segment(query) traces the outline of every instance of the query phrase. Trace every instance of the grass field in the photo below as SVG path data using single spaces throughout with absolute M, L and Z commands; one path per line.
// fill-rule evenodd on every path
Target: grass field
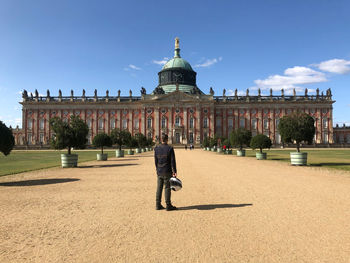
M 0 176 L 41 169 L 59 166 L 61 165 L 61 160 L 60 153 L 66 153 L 66 151 L 51 151 L 31 150 L 28 151 L 12 151 L 9 156 L 0 155 Z M 74 151 L 71 153 L 76 153 L 79 155 L 78 159 L 78 163 L 87 161 L 96 160 L 96 154 L 101 152 L 98 150 L 83 150 L 79 151 Z M 115 157 L 115 150 L 107 150 L 103 151 L 111 157 Z
M 343 170 L 350 171 L 350 149 L 303 149 L 300 151 L 308 153 L 308 166 L 315 167 L 322 167 L 338 169 Z M 295 152 L 295 149 L 273 149 L 269 150 L 264 150 L 264 152 L 267 152 L 267 160 L 275 160 L 287 162 L 290 162 L 290 152 Z M 255 157 L 255 150 L 246 150 L 246 156 L 251 157 Z

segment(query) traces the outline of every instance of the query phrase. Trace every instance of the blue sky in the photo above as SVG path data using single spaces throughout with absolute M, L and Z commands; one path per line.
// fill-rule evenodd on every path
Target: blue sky
M 277 95 L 283 86 L 288 94 L 295 87 L 300 94 L 307 87 L 311 92 L 317 88 L 324 91 L 331 87 L 336 101 L 334 105 L 334 123 L 350 123 L 350 1 L 304 1 L 163 1 L 92 1 L 2 0 L 0 11 L 0 119 L 8 125 L 21 124 L 20 92 L 24 89 L 32 93 L 36 89 L 43 95 L 48 88 L 52 95 L 57 95 L 60 88 L 67 96 L 72 88 L 78 96 L 85 88 L 87 95 L 92 95 L 95 88 L 102 96 L 108 88 L 113 97 L 119 88 L 125 96 L 130 88 L 137 96 L 142 85 L 149 93 L 156 87 L 158 74 L 165 59 L 173 57 L 174 39 L 177 35 L 180 39 L 181 56 L 191 63 L 197 73 L 197 84 L 202 91 L 207 92 L 211 86 L 220 95 L 225 87 L 228 94 L 237 88 L 241 93 L 250 88 L 252 94 L 259 87 L 266 93 L 272 87 Z

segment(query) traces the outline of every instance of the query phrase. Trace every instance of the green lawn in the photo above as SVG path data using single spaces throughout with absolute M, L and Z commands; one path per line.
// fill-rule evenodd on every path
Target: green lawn
M 12 151 L 9 156 L 0 155 L 0 176 L 18 173 L 35 170 L 52 167 L 59 166 L 61 165 L 60 153 L 66 153 L 66 151 L 43 151 L 29 150 L 27 151 Z M 96 160 L 96 153 L 101 152 L 98 150 L 83 150 L 79 151 L 74 151 L 71 153 L 76 153 L 79 155 L 78 160 L 79 163 L 94 160 Z M 108 150 L 104 152 L 109 154 L 110 157 L 115 157 L 115 150 Z M 125 155 L 127 152 L 125 150 Z
M 322 167 L 338 169 L 343 170 L 350 171 L 350 149 L 301 149 L 302 152 L 308 152 L 308 166 L 315 167 Z M 267 160 L 277 160 L 286 162 L 290 162 L 290 157 L 289 153 L 297 151 L 294 149 L 273 149 L 269 150 L 264 150 L 264 152 L 267 152 Z M 255 157 L 255 151 L 251 150 L 246 150 L 246 156 Z

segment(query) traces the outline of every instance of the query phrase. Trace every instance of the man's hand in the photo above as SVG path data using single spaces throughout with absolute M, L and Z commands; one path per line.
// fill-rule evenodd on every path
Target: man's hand
M 173 177 L 177 177 L 177 173 L 173 173 L 172 177 L 173 175 Z

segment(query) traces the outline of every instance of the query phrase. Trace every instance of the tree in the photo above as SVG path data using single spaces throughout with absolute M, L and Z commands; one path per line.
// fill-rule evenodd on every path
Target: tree
M 154 146 L 155 143 L 154 143 L 152 138 L 148 138 L 147 140 L 147 144 L 146 145 L 150 147 Z
M 0 152 L 2 152 L 6 157 L 11 152 L 15 144 L 14 135 L 13 137 L 12 130 L 5 125 L 1 120 L 0 122 Z
M 207 137 L 206 136 L 203 140 L 203 147 L 206 147 L 204 148 L 209 147 L 209 138 Z
M 281 136 L 282 141 L 285 143 L 296 143 L 297 152 L 300 152 L 300 147 L 301 143 L 305 142 L 309 144 L 313 143 L 314 133 L 315 135 L 314 119 L 309 115 L 303 112 L 295 112 L 290 115 L 282 117 L 278 126 L 278 130 Z
M 260 149 L 260 153 L 262 153 L 262 150 L 266 148 L 268 148 L 269 149 L 272 145 L 272 143 L 269 137 L 263 134 L 258 134 L 252 138 L 250 143 L 250 147 L 255 150 L 255 149 L 259 148 Z
M 132 149 L 133 148 L 138 146 L 138 142 L 136 138 L 134 137 L 136 136 L 131 136 L 131 133 L 130 136 L 128 140 L 126 142 L 126 146 L 130 148 L 131 151 Z
M 131 135 L 129 131 L 125 130 L 123 130 L 116 128 L 111 131 L 111 137 L 113 144 L 117 144 L 117 145 L 120 151 L 122 148 L 122 146 L 126 146 L 126 145 L 130 139 Z
M 250 141 L 252 136 L 251 133 L 251 131 L 249 131 L 243 128 L 238 128 L 238 129 L 231 132 L 230 137 L 230 142 L 232 146 L 237 147 L 240 149 L 238 150 L 242 150 L 244 146 L 246 146 L 250 145 Z
M 214 148 L 212 147 L 217 146 L 217 136 L 215 135 L 212 137 L 210 137 L 209 142 L 209 144 L 210 148 Z
M 99 133 L 94 137 L 92 142 L 95 147 L 99 147 L 101 148 L 101 152 L 103 155 L 103 147 L 108 147 L 112 146 L 112 141 L 110 136 L 109 136 L 105 133 Z
M 55 149 L 61 149 L 68 148 L 68 154 L 71 154 L 71 148 L 83 149 L 86 145 L 87 141 L 87 137 L 89 130 L 87 124 L 78 116 L 70 115 L 70 123 L 63 122 L 60 118 L 56 117 L 55 118 L 51 118 L 49 122 L 52 129 L 54 133 L 54 137 L 51 140 L 51 146 Z
M 230 149 L 231 147 L 230 140 L 226 138 L 226 139 L 223 140 L 222 145 L 225 145 L 226 147 L 226 149 Z
M 137 142 L 137 144 L 138 148 L 142 148 L 146 147 L 147 143 L 147 139 L 145 135 L 141 133 L 136 133 L 135 136 L 134 136 Z

